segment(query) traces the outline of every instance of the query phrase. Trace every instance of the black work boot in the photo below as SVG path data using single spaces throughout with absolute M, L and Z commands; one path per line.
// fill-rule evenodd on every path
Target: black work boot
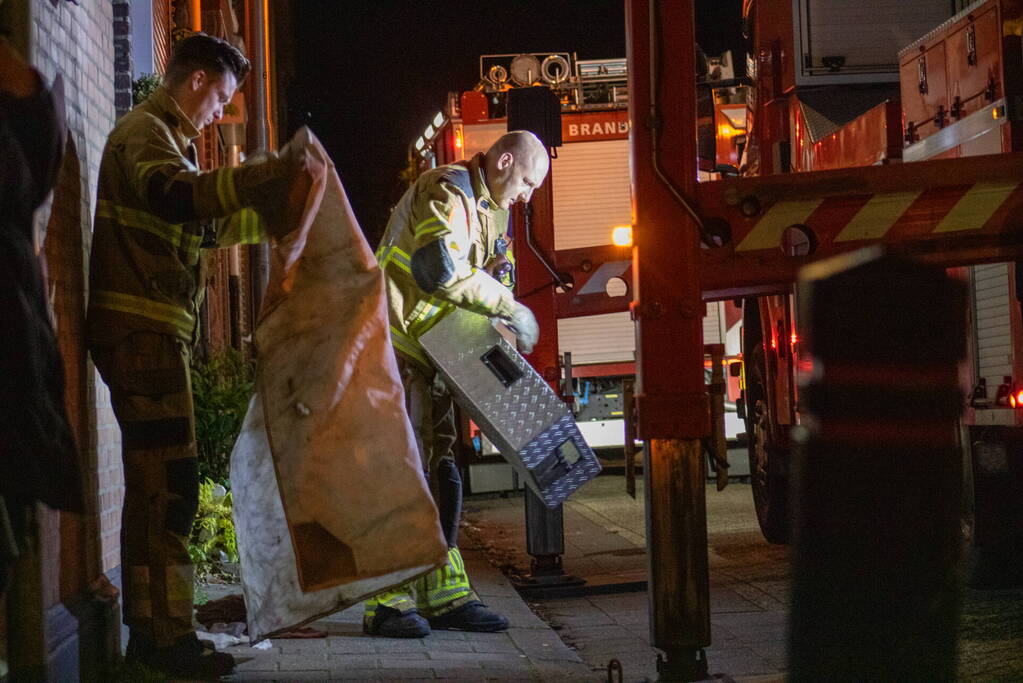
M 374 616 L 370 622 L 364 622 L 364 630 L 367 634 L 371 635 L 395 638 L 422 638 L 428 636 L 431 631 L 429 623 L 414 609 L 403 614 L 398 610 L 381 605 L 378 605 Z
M 507 630 L 509 626 L 509 620 L 499 613 L 489 609 L 482 603 L 478 601 L 472 601 L 452 611 L 429 619 L 429 625 L 433 628 L 444 630 L 455 630 L 479 632 L 495 632 Z
M 152 639 L 134 634 L 130 636 L 126 652 L 126 661 L 136 662 L 156 672 L 173 677 L 199 679 L 216 679 L 232 672 L 236 663 L 233 656 L 204 646 L 198 639 L 195 632 L 181 638 L 171 646 L 157 648 Z

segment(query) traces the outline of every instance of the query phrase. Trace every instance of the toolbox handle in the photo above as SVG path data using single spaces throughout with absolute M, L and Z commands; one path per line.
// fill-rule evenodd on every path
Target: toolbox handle
M 500 346 L 496 345 L 481 356 L 481 360 L 487 368 L 491 371 L 504 387 L 509 387 L 515 382 L 525 375 L 524 371 L 519 368 Z

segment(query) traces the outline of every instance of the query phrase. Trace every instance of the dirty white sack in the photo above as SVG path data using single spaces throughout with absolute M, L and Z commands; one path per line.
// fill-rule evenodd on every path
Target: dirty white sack
M 291 188 L 282 220 L 294 221 L 300 226 L 273 248 L 270 280 L 255 338 L 258 355 L 256 391 L 231 457 L 234 514 L 250 638 L 254 642 L 339 610 L 424 573 L 445 561 L 447 551 L 433 501 L 423 476 L 412 429 L 405 412 L 402 386 L 390 343 L 384 284 L 380 269 L 357 224 L 335 169 L 318 141 L 309 132 L 299 141 L 325 172 L 308 174 Z

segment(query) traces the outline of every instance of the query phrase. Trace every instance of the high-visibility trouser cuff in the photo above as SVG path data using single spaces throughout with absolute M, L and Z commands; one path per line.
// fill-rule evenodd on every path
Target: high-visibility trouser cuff
M 448 562 L 443 566 L 416 580 L 417 605 L 421 614 L 427 617 L 436 617 L 454 610 L 470 602 L 480 600 L 470 585 L 461 555 L 456 546 L 448 549 Z
M 398 611 L 403 614 L 416 610 L 416 602 L 411 595 L 412 586 L 407 584 L 390 591 L 385 591 L 374 596 L 364 602 L 364 623 L 369 625 L 375 617 L 380 606 L 387 607 Z

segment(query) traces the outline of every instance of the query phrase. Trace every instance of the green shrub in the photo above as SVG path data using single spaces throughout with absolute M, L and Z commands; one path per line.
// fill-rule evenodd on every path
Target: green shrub
M 200 481 L 207 478 L 217 483 L 228 484 L 230 454 L 241 428 L 254 387 L 254 375 L 251 363 L 247 362 L 237 350 L 230 349 L 225 352 L 212 356 L 207 362 L 194 361 L 192 368 L 192 388 L 196 425 L 196 434 L 198 457 L 198 469 Z
M 219 574 L 224 562 L 238 562 L 237 544 L 232 513 L 232 495 L 227 489 L 208 478 L 200 483 L 198 511 L 189 540 L 189 555 L 196 568 L 196 577 L 204 577 L 210 574 Z
M 151 73 L 142 73 L 140 77 L 132 82 L 132 90 L 133 104 L 138 105 L 144 101 L 158 88 L 162 81 L 159 75 Z

